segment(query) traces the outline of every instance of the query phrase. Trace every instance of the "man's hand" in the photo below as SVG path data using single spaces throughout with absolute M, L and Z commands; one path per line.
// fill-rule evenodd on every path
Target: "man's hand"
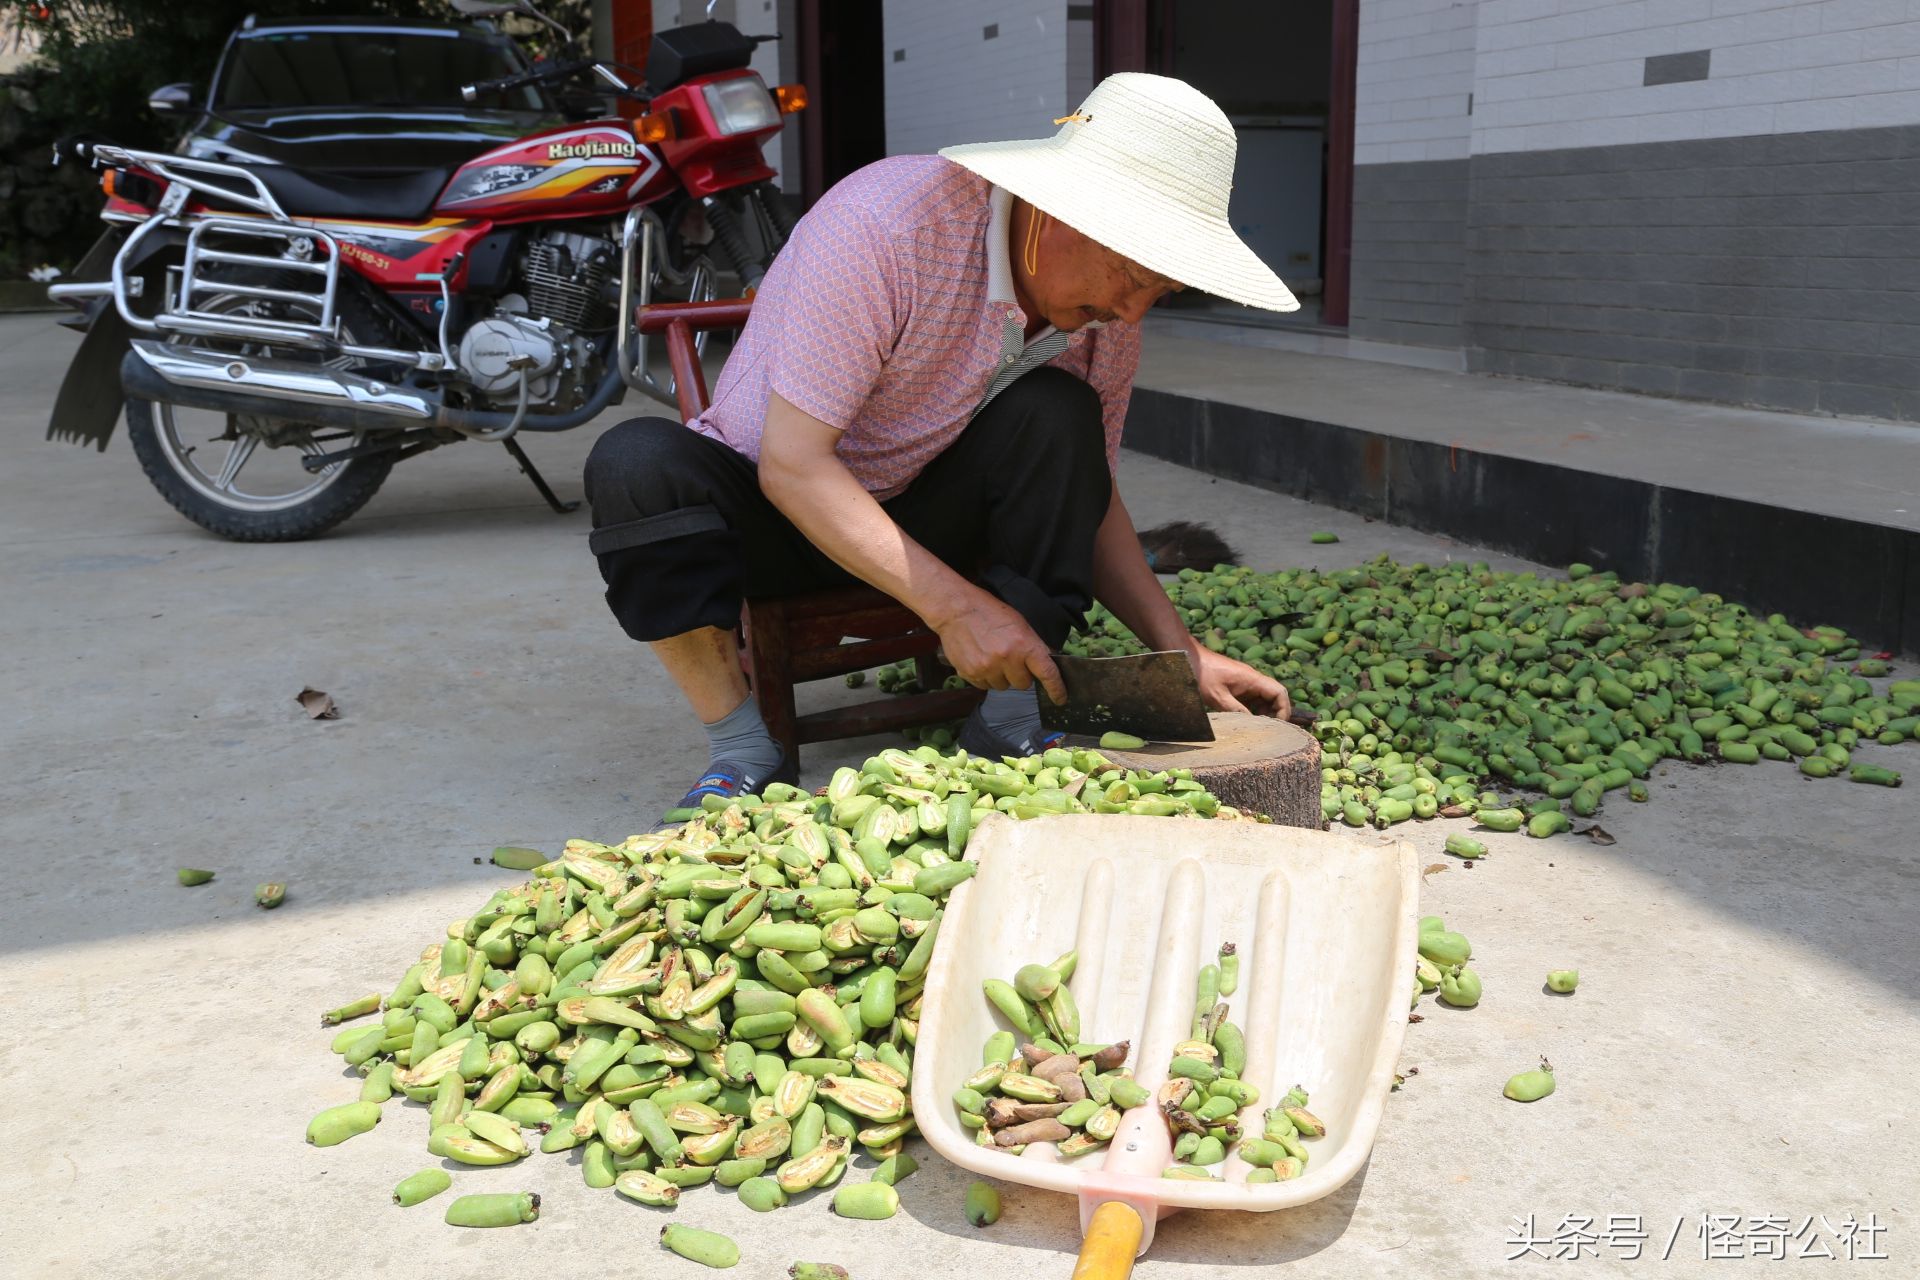
M 941 620 L 927 619 L 940 638 L 945 658 L 958 674 L 976 686 L 993 690 L 1024 689 L 1038 682 L 1055 702 L 1065 702 L 1065 686 L 1045 645 L 1019 613 L 989 593 L 975 588 L 962 609 Z
M 1214 709 L 1226 711 L 1250 711 L 1256 714 L 1287 718 L 1292 710 L 1290 695 L 1282 684 L 1245 663 L 1197 645 L 1193 654 L 1197 680 L 1203 698 Z

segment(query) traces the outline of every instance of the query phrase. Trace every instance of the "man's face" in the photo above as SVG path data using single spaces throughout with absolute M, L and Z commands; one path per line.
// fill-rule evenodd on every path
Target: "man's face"
M 1184 286 L 1151 271 L 1092 240 L 1057 220 L 1048 219 L 1035 244 L 1037 268 L 1023 282 L 1031 308 L 1060 331 L 1072 332 L 1092 321 L 1110 322 L 1118 319 L 1136 324 L 1160 298 Z

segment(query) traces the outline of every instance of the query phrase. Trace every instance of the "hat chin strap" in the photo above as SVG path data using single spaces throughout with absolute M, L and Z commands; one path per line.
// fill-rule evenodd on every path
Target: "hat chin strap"
M 1026 232 L 1022 240 L 1021 262 L 1030 280 L 1038 274 L 1040 237 L 1050 219 L 1046 213 L 1029 203 L 1021 201 L 1026 210 Z

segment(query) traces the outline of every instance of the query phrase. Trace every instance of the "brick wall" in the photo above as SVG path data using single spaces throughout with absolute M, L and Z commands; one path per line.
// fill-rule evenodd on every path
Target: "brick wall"
M 1920 206 L 1920 126 L 1474 156 L 1466 250 L 1466 335 L 1470 367 L 1478 370 L 1785 409 L 1912 419 L 1920 414 Z
M 1475 75 L 1475 16 L 1480 4 L 1494 0 L 1366 0 L 1360 5 L 1356 77 L 1355 165 L 1466 158 L 1469 148 L 1469 100 Z
M 1078 104 L 1068 100 L 1068 4 L 1063 0 L 887 0 L 884 7 L 887 147 L 889 154 L 922 153 L 965 142 L 1044 137 L 1054 132 L 1052 121 Z
M 1422 345 L 1459 346 L 1463 341 L 1461 325 L 1471 94 L 1473 86 L 1476 11 L 1483 0 L 1366 0 L 1360 5 L 1356 77 L 1355 160 L 1351 273 L 1350 330 L 1357 337 Z
M 1350 287 L 1350 333 L 1370 340 L 1448 347 L 1463 346 L 1462 305 L 1466 277 L 1467 159 L 1360 165 L 1355 166 Z
M 1477 154 L 1871 127 L 1920 123 L 1920 7 L 1903 0 L 1480 0 L 1472 150 Z M 1657 61 L 1649 75 L 1648 59 L 1667 59 L 1682 75 L 1670 80 Z

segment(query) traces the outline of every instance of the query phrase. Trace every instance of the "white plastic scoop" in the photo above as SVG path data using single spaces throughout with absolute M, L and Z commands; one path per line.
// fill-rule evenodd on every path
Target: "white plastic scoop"
M 1018 822 L 996 817 L 982 824 L 968 848 L 980 871 L 951 895 L 928 976 L 912 1086 L 914 1114 L 923 1137 L 948 1161 L 981 1175 L 1079 1196 L 1084 1245 L 1076 1277 L 1124 1277 L 1151 1242 L 1158 1217 L 1186 1208 L 1268 1211 L 1310 1202 L 1337 1190 L 1361 1168 L 1373 1142 L 1405 1031 L 1416 943 L 1418 876 L 1413 848 L 1366 833 L 1325 832 L 1243 823 L 1111 815 L 1069 815 Z M 1073 1160 L 1062 1160 L 1052 1143 L 1032 1144 L 1018 1157 L 980 1146 L 958 1119 L 950 1094 L 980 1066 L 985 1039 L 1008 1025 L 982 994 L 982 982 L 1077 949 L 1079 959 L 1068 985 L 1080 1011 L 1083 1043 L 1131 1041 L 1128 1063 L 1140 1084 L 1154 1091 L 1164 1082 L 1174 1045 L 1190 1037 L 1198 973 L 1224 942 L 1234 943 L 1241 961 L 1229 1018 L 1245 1032 L 1248 1060 L 1241 1078 L 1259 1089 L 1259 1102 L 1241 1113 L 1242 1132 L 1259 1137 L 1263 1112 L 1300 1084 L 1328 1133 L 1305 1143 L 1312 1158 L 1296 1180 L 1248 1185 L 1248 1166 L 1235 1154 L 1212 1168 L 1220 1183 L 1161 1178 L 1173 1160 L 1167 1125 L 1152 1101 L 1126 1114 L 1111 1144 Z

